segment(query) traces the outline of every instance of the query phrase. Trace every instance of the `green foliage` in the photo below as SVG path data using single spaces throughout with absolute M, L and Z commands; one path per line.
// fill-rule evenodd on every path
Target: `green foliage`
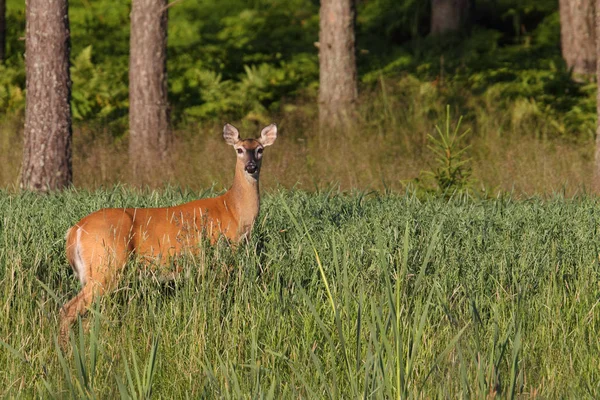
M 560 24 L 556 1 L 481 0 L 473 11 L 474 23 L 467 36 L 428 37 L 430 2 L 410 0 L 403 1 L 377 0 L 357 2 L 357 33 L 359 73 L 364 87 L 379 86 L 380 78 L 399 79 L 409 75 L 425 87 L 433 82 L 432 102 L 451 105 L 469 121 L 477 112 L 476 103 L 493 103 L 506 110 L 516 124 L 546 120 L 551 122 L 556 136 L 586 140 L 594 135 L 596 122 L 595 103 L 596 84 L 573 82 L 560 55 Z M 318 3 L 310 0 L 258 0 L 249 2 L 238 0 L 208 0 L 199 4 L 187 1 L 174 3 L 169 9 L 168 69 L 171 113 L 175 125 L 204 120 L 246 119 L 262 123 L 270 120 L 270 115 L 284 110 L 285 103 L 297 99 L 316 100 L 318 84 L 318 52 L 314 44 L 318 39 Z M 73 112 L 75 121 L 105 127 L 117 137 L 125 133 L 128 102 L 129 2 L 116 3 L 105 0 L 92 1 L 70 1 L 70 18 L 72 37 Z M 21 113 L 24 106 L 25 75 L 23 61 L 25 16 L 22 1 L 8 0 L 8 58 L 0 68 L 0 113 Z
M 98 301 L 96 301 L 94 307 L 90 310 L 92 322 L 89 332 L 85 334 L 81 318 L 79 318 L 76 327 L 78 332 L 77 337 L 71 333 L 67 349 L 61 349 L 56 336 L 54 341 L 56 354 L 63 373 L 62 378 L 46 376 L 42 376 L 43 388 L 38 386 L 40 397 L 63 398 L 56 394 L 54 382 L 63 381 L 73 399 L 95 399 L 100 398 L 95 388 L 100 383 L 95 383 L 102 374 L 98 366 L 101 357 L 106 356 L 105 352 L 100 346 L 100 330 L 101 317 L 99 313 Z M 114 377 L 121 399 L 125 400 L 136 399 L 151 399 L 152 391 L 157 364 L 159 340 L 156 336 L 152 341 L 151 348 L 142 372 L 139 366 L 138 357 L 131 343 L 129 345 L 132 369 L 128 361 L 126 352 L 122 350 L 121 355 L 126 376 L 125 383 L 115 372 Z M 5 343 L 1 342 L 11 350 L 16 357 L 21 358 L 18 352 Z M 86 344 L 86 336 L 89 336 L 89 344 Z M 69 353 L 72 357 L 66 357 Z M 51 291 L 48 287 L 44 289 Z
M 170 7 L 168 54 L 169 94 L 175 123 L 203 119 L 247 118 L 264 119 L 268 113 L 278 109 L 284 97 L 315 92 L 311 88 L 318 77 L 317 51 L 313 44 L 316 40 L 318 29 L 318 7 L 309 0 L 248 2 L 231 0 L 225 2 L 213 0 L 199 4 L 192 2 L 181 2 Z M 116 135 L 124 134 L 128 103 L 129 4 L 106 1 L 71 1 L 70 14 L 72 53 L 72 107 L 75 120 L 110 125 L 110 130 Z M 9 0 L 8 14 L 9 30 L 9 58 L 5 64 L 0 66 L 0 112 L 18 112 L 24 108 L 25 75 L 23 58 L 18 55 L 12 41 L 18 44 L 22 55 L 23 42 L 16 39 L 24 35 L 24 13 L 22 1 Z
M 441 40 L 430 38 L 415 41 L 413 50 L 409 48 L 394 55 L 393 59 L 381 68 L 364 74 L 362 80 L 367 84 L 375 84 L 381 75 L 392 76 L 401 76 L 409 73 L 423 83 L 433 81 L 438 90 L 436 97 L 455 107 L 468 119 L 480 102 L 496 104 L 499 109 L 514 110 L 517 119 L 543 119 L 551 121 L 554 128 L 554 136 L 587 140 L 594 137 L 596 116 L 596 85 L 592 83 L 578 83 L 572 79 L 560 55 L 558 44 L 559 27 L 555 13 L 545 19 L 520 44 L 502 45 L 503 37 L 497 30 L 483 30 L 476 28 L 468 38 L 450 37 Z M 469 103 L 465 102 L 469 98 L 473 99 Z
M 127 65 L 113 66 L 107 71 L 97 67 L 92 60 L 92 46 L 90 45 L 82 50 L 73 60 L 71 68 L 71 76 L 73 84 L 72 97 L 72 111 L 74 119 L 82 121 L 96 118 L 102 121 L 118 121 L 119 117 L 123 117 L 127 114 L 128 100 L 128 92 L 126 86 L 114 84 L 113 80 L 127 81 Z
M 424 85 L 433 82 L 439 90 L 431 100 L 454 106 L 468 120 L 475 111 L 472 105 L 478 101 L 496 103 L 499 108 L 515 109 L 515 120 L 546 119 L 552 121 L 557 136 L 588 139 L 595 133 L 595 85 L 573 82 L 560 55 L 560 25 L 556 0 L 481 0 L 473 11 L 474 23 L 467 36 L 428 37 L 430 2 L 411 0 L 376 0 L 357 2 L 357 33 L 359 74 L 365 87 L 376 86 L 381 76 L 393 79 L 410 74 Z M 246 119 L 263 122 L 294 98 L 316 100 L 318 81 L 318 52 L 314 44 L 318 39 L 318 2 L 310 0 L 257 0 L 249 2 L 238 0 L 207 0 L 200 4 L 188 1 L 176 2 L 169 9 L 168 67 L 171 114 L 176 125 L 202 120 Z M 69 3 L 72 38 L 73 110 L 75 121 L 105 126 L 117 137 L 125 133 L 128 102 L 129 2 L 116 3 L 106 0 L 88 1 L 76 0 Z M 23 62 L 24 10 L 22 0 L 8 0 L 8 59 L 0 68 L 0 113 L 22 112 L 24 104 L 25 75 Z M 464 99 L 474 95 L 478 100 L 469 103 Z
M 171 21 L 175 18 L 181 19 L 185 28 L 171 25 L 175 33 L 169 35 L 169 60 L 170 94 L 176 120 L 221 119 L 226 117 L 235 119 L 244 118 L 266 120 L 269 113 L 278 109 L 284 97 L 303 93 L 318 77 L 318 63 L 316 49 L 313 45 L 318 31 L 317 7 L 307 0 L 296 0 L 291 2 L 279 1 L 258 1 L 251 4 L 233 1 L 228 4 L 220 2 L 207 2 L 200 8 L 191 3 L 174 6 L 171 15 Z M 197 39 L 191 33 L 195 30 Z
M 24 50 L 24 42 L 23 40 L 25 28 L 25 12 L 22 1 L 17 8 L 17 3 L 8 1 L 6 7 L 6 59 L 0 63 L 0 114 L 17 113 L 21 112 L 24 108 L 25 104 L 25 74 L 23 58 Z
M 533 31 L 531 37 L 533 43 L 542 47 L 555 48 L 560 46 L 560 18 L 559 13 L 555 11 L 545 17 Z
M 98 307 L 94 307 L 93 324 L 89 334 L 89 345 L 86 347 L 86 335 L 84 332 L 81 319 L 78 319 L 77 327 L 78 329 L 78 339 L 71 333 L 69 346 L 70 345 L 72 357 L 71 368 L 65 357 L 56 337 L 54 339 L 56 353 L 63 372 L 63 378 L 73 399 L 96 399 L 97 397 L 94 388 L 94 380 L 98 372 L 96 368 L 98 359 L 100 352 L 98 345 L 99 324 L 100 320 L 97 311 Z M 48 378 L 43 378 L 44 385 L 50 395 L 54 398 L 59 398 L 56 395 Z
M 470 184 L 470 170 L 469 165 L 470 159 L 465 158 L 465 153 L 469 146 L 462 143 L 465 137 L 469 133 L 469 129 L 465 130 L 459 134 L 462 117 L 460 117 L 454 128 L 451 128 L 450 106 L 446 107 L 446 118 L 443 130 L 436 124 L 437 137 L 428 134 L 429 143 L 428 147 L 434 154 L 434 164 L 431 171 L 426 171 L 425 174 L 431 176 L 439 189 L 443 192 L 452 194 L 457 191 L 465 189 Z
M 25 71 L 21 68 L 12 68 L 6 64 L 0 64 L 0 112 L 4 113 L 20 111 L 24 109 L 25 103 L 25 96 L 24 92 L 25 82 Z
M 376 0 L 372 1 L 359 1 L 357 5 L 357 17 L 358 47 L 380 52 L 390 48 L 390 44 L 399 44 L 403 41 L 426 34 L 429 29 L 428 22 L 429 2 L 417 0 L 406 0 L 402 1 L 388 0 Z
M 201 104 L 188 106 L 183 112 L 187 119 L 218 119 L 225 115 L 232 115 L 236 118 L 247 118 L 257 120 L 263 123 L 269 121 L 268 117 L 269 113 L 278 110 L 282 96 L 294 94 L 294 90 L 303 82 L 309 87 L 311 79 L 306 77 L 307 73 L 311 77 L 318 76 L 317 66 L 314 57 L 308 55 L 300 54 L 288 62 L 281 62 L 279 68 L 267 63 L 244 67 L 244 74 L 238 81 L 232 80 L 223 80 L 222 75 L 211 71 L 197 69 L 188 71 L 183 78 L 174 82 L 173 95 L 182 94 L 187 91 L 194 90 L 199 98 L 189 101 L 189 105 L 197 102 Z
M 138 359 L 132 344 L 129 345 L 132 360 L 133 368 L 130 368 L 124 351 L 122 352 L 127 381 L 127 386 L 116 376 L 117 385 L 122 400 L 129 400 L 142 399 L 147 400 L 152 397 L 152 391 L 157 365 L 157 355 L 159 343 L 159 339 L 155 337 L 152 342 L 150 353 L 144 367 L 143 375 L 140 369 Z

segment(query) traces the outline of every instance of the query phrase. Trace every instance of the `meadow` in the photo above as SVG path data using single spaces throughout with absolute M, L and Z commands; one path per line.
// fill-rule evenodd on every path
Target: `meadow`
M 141 272 L 132 260 L 126 277 L 115 293 L 100 300 L 74 330 L 69 351 L 59 352 L 56 340 L 59 306 L 78 291 L 78 284 L 65 260 L 63 232 L 83 215 L 105 206 L 164 206 L 214 194 L 170 187 L 154 191 L 118 186 L 90 191 L 74 189 L 45 196 L 0 191 L 0 397 L 154 398 L 474 398 L 597 398 L 600 394 L 600 347 L 598 231 L 600 210 L 597 198 L 587 196 L 514 199 L 509 195 L 486 198 L 473 194 L 427 196 L 384 192 L 341 192 L 335 187 L 308 192 L 295 189 L 272 188 L 264 193 L 261 212 L 251 240 L 234 250 L 223 244 L 215 247 L 203 245 L 197 257 L 184 260 L 182 276 L 171 282 L 161 284 L 151 272 Z
M 129 2 L 70 0 L 74 186 L 64 192 L 41 195 L 19 191 L 25 100 L 24 40 L 25 12 L 22 0 L 7 0 L 7 58 L 0 66 L 0 398 L 386 398 L 600 398 L 600 298 L 599 199 L 587 192 L 592 172 L 596 118 L 596 82 L 575 81 L 561 58 L 558 8 L 554 0 L 478 1 L 478 21 L 467 36 L 428 37 L 428 2 L 387 0 L 357 2 L 357 57 L 360 95 L 352 123 L 337 131 L 319 131 L 318 121 L 318 2 L 307 0 L 206 0 L 201 3 L 173 1 L 169 13 L 169 99 L 174 137 L 169 168 L 148 188 L 131 179 L 128 168 L 128 84 Z M 78 219 L 99 208 L 168 206 L 220 193 L 231 183 L 235 157 L 221 137 L 226 120 L 239 128 L 244 137 L 258 134 L 260 127 L 276 121 L 281 136 L 267 152 L 261 175 L 262 205 L 251 239 L 234 250 L 222 242 L 213 247 L 203 243 L 197 255 L 180 260 L 183 272 L 169 283 L 131 261 L 118 290 L 98 301 L 74 328 L 69 347 L 63 353 L 57 342 L 59 308 L 80 289 L 66 260 L 64 234 Z M 444 133 L 455 131 L 462 138 L 448 149 L 438 147 Z

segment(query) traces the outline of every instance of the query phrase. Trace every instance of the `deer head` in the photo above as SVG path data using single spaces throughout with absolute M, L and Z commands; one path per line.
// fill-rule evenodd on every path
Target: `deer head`
M 237 154 L 238 161 L 243 167 L 244 173 L 257 180 L 260 170 L 264 147 L 272 145 L 275 141 L 277 137 L 277 128 L 276 124 L 272 124 L 262 129 L 259 139 L 241 139 L 239 135 L 239 131 L 233 126 L 229 124 L 225 124 L 223 131 L 223 136 L 227 144 L 233 146 Z

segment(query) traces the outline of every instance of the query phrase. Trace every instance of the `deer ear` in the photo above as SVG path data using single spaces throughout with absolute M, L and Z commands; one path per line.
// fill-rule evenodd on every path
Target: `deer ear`
M 276 124 L 272 124 L 262 129 L 260 138 L 258 140 L 264 147 L 272 145 L 275 141 L 277 137 L 277 128 Z
M 240 139 L 239 136 L 239 131 L 234 126 L 227 123 L 224 127 L 223 130 L 223 137 L 227 144 L 234 146 Z

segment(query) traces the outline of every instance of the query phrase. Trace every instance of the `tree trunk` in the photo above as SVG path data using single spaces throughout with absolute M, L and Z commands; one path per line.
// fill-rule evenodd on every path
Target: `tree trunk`
M 431 35 L 438 35 L 458 32 L 464 29 L 468 21 L 470 4 L 468 0 L 431 0 Z
M 596 65 L 596 72 L 598 85 L 597 92 L 597 115 L 598 117 L 596 134 L 594 170 L 592 185 L 592 189 L 596 194 L 600 194 L 600 61 Z M 596 35 L 595 48 L 597 59 L 600 59 L 600 0 L 595 0 L 595 21 L 596 27 L 595 31 Z
M 320 8 L 319 58 L 320 62 L 319 111 L 319 122 L 322 129 L 339 127 L 341 122 L 346 121 L 353 113 L 358 93 L 357 86 L 357 76 L 355 50 L 355 35 L 354 31 L 355 19 L 355 5 L 354 0 L 322 0 Z
M 596 69 L 596 58 L 594 8 L 594 0 L 560 0 L 559 4 L 560 8 L 561 38 L 562 55 L 569 69 L 572 69 L 574 75 L 591 75 L 595 73 Z
M 171 136 L 169 129 L 169 115 L 167 93 L 167 72 L 166 68 L 167 46 L 167 26 L 168 16 L 166 0 L 132 0 L 131 20 L 129 86 L 129 119 L 130 129 L 129 154 L 133 177 L 139 182 L 153 184 L 167 165 Z
M 0 63 L 5 59 L 6 55 L 5 50 L 6 52 L 6 0 L 0 0 Z
M 71 84 L 69 66 L 70 38 L 67 0 L 26 0 L 26 100 L 23 161 L 21 177 L 21 188 L 43 192 L 64 188 L 72 183 L 71 156 L 71 142 L 72 138 L 70 101 L 71 97 Z

